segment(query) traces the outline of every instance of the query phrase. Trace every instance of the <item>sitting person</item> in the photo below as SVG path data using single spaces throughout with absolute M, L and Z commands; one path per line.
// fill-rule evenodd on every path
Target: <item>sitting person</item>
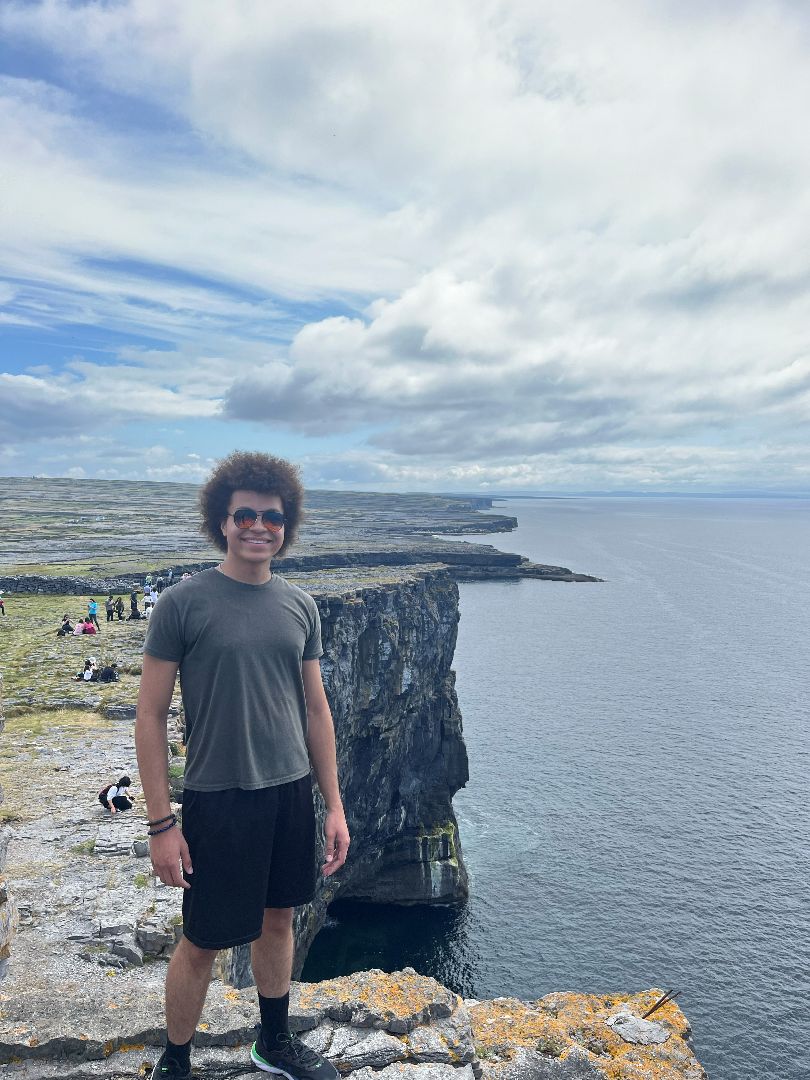
M 113 663 L 105 666 L 100 670 L 98 677 L 98 681 L 104 683 L 109 683 L 117 681 L 119 677 L 117 669 L 117 665 L 114 661 Z
M 57 632 L 57 636 L 64 636 L 75 633 L 75 628 L 71 623 L 68 614 L 64 614 L 62 624 Z
M 73 635 L 80 635 L 84 634 L 85 630 L 85 625 L 83 617 L 78 620 L 73 630 Z
M 131 780 L 128 775 L 123 775 L 116 783 L 108 785 L 100 791 L 98 797 L 101 804 L 112 813 L 131 809 L 133 805 L 133 799 L 129 791 Z
M 84 634 L 97 634 L 97 628 L 89 614 L 84 620 Z
M 74 677 L 74 681 L 97 681 L 98 675 L 95 665 L 91 659 L 86 659 L 83 670 Z

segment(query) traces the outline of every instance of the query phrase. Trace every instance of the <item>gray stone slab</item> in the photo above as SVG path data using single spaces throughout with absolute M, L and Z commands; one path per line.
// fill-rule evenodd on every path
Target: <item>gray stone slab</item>
M 475 1080 L 472 1068 L 468 1065 L 456 1068 L 451 1065 L 438 1063 L 428 1064 L 396 1063 L 377 1071 L 367 1067 L 352 1072 L 352 1080 Z
M 622 1010 L 607 1019 L 605 1023 L 626 1042 L 641 1045 L 652 1045 L 661 1044 L 667 1041 L 671 1034 L 669 1030 L 659 1023 L 641 1018 L 628 1010 Z
M 405 1058 L 407 1052 L 404 1043 L 396 1037 L 378 1029 L 370 1031 L 348 1027 L 339 1027 L 334 1032 L 328 1051 L 328 1057 L 341 1072 L 353 1071 L 367 1066 L 377 1070 Z M 309 1044 L 311 1035 L 307 1034 L 301 1037 Z
M 584 1051 L 573 1050 L 565 1059 L 551 1058 L 523 1048 L 517 1050 L 513 1059 L 509 1062 L 492 1064 L 482 1061 L 482 1072 L 483 1080 L 608 1080 L 607 1074 L 592 1061 Z
M 405 1039 L 408 1050 L 408 1060 L 419 1062 L 443 1062 L 455 1065 L 464 1065 L 472 1062 L 476 1055 L 469 1014 L 465 1006 L 460 1006 L 450 1018 L 437 1020 L 428 1026 L 422 1026 L 413 1030 Z

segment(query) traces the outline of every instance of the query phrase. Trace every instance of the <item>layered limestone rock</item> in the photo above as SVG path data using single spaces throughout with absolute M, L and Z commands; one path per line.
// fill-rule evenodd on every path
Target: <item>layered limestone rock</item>
M 467 879 L 451 796 L 468 781 L 467 758 L 451 666 L 457 637 L 458 593 L 456 584 L 444 570 L 411 571 L 388 583 L 380 582 L 348 592 L 321 592 L 317 581 L 308 582 L 320 609 L 325 653 L 320 665 L 335 721 L 341 787 L 353 842 L 349 861 L 337 877 L 321 880 L 315 902 L 299 913 L 296 924 L 296 968 L 299 972 L 310 944 L 322 924 L 327 905 L 336 898 L 407 904 L 452 904 L 467 896 Z M 250 982 L 248 949 L 243 946 L 223 961 L 223 974 L 236 986 Z
M 319 600 L 325 647 L 322 669 L 336 726 L 343 792 L 353 832 L 362 840 L 340 880 L 340 897 L 400 903 L 450 903 L 467 896 L 467 882 L 451 799 L 468 778 L 468 765 L 451 666 L 456 643 L 458 619 L 458 589 L 445 572 L 413 573 L 408 580 L 393 585 L 359 590 L 353 597 L 325 596 Z
M 635 1080 L 705 1080 L 705 1074 L 691 1051 L 689 1024 L 674 1002 L 660 1009 L 653 1024 L 640 1019 L 660 994 L 655 989 L 631 996 L 610 997 L 556 993 L 533 1003 L 501 998 L 491 1002 L 465 1001 L 432 979 L 407 969 L 390 975 L 375 970 L 316 984 L 293 984 L 290 1003 L 291 1026 L 306 1043 L 330 1059 L 342 1074 L 358 1080 Z M 136 978 L 116 978 L 92 998 L 53 1001 L 37 1026 L 30 1022 L 32 999 L 4 1002 L 0 1019 L 0 1062 L 9 1062 L 3 1074 L 27 1080 L 56 1078 L 122 1080 L 146 1075 L 159 1054 L 162 1037 L 159 999 L 146 977 Z M 248 1049 L 255 1036 L 257 1009 L 254 993 L 213 983 L 195 1041 L 194 1064 L 199 1075 L 214 1079 L 249 1073 Z M 634 1023 L 656 1028 L 655 1041 L 617 1035 L 616 1017 L 632 1017 Z
M 458 621 L 457 585 L 444 571 L 429 568 L 380 572 L 339 571 L 294 579 L 314 595 L 321 611 L 325 652 L 322 663 L 326 687 L 335 714 L 340 775 L 353 841 L 349 862 L 336 878 L 321 879 L 315 902 L 298 912 L 296 966 L 299 971 L 309 944 L 323 923 L 327 905 L 336 896 L 408 903 L 454 903 L 466 897 L 467 882 L 450 798 L 467 779 L 467 763 L 451 668 Z M 20 815 L 9 868 L 23 917 L 7 992 L 18 995 L 35 976 L 56 989 L 84 982 L 89 991 L 113 972 L 171 955 L 180 921 L 180 892 L 152 883 L 141 814 L 107 815 L 94 797 L 104 778 L 127 772 L 138 786 L 130 708 L 138 680 L 125 675 L 119 684 L 98 691 L 115 695 L 116 707 L 99 703 L 97 711 L 39 712 L 30 733 L 19 705 L 5 744 L 10 810 Z M 252 983 L 247 948 L 222 955 L 219 972 L 227 981 L 239 987 Z M 181 798 L 180 716 L 175 715 L 168 732 L 174 750 L 169 767 L 173 793 Z M 127 642 L 138 632 L 138 622 L 106 631 Z

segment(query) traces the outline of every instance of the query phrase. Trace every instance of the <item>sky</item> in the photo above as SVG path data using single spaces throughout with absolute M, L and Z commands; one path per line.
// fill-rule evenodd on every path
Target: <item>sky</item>
M 262 449 L 299 462 L 309 487 L 480 492 L 636 491 L 810 493 L 810 7 L 799 0 L 394 0 L 389 1 L 155 0 L 5 2 L 0 7 L 0 474 L 200 481 L 215 461 L 234 449 Z

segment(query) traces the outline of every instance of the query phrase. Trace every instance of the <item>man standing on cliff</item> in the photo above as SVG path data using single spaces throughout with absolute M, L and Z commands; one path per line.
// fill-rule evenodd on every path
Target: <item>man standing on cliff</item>
M 293 950 L 292 909 L 313 899 L 316 873 L 315 825 L 310 765 L 326 804 L 324 876 L 336 872 L 344 864 L 350 840 L 338 787 L 334 728 L 320 673 L 321 638 L 318 611 L 312 597 L 272 572 L 271 561 L 295 540 L 304 494 L 296 468 L 283 460 L 259 453 L 235 452 L 219 464 L 199 494 L 204 532 L 226 554 L 219 566 L 196 574 L 165 592 L 153 612 L 146 639 L 135 736 L 154 870 L 165 884 L 183 888 L 183 934 L 169 965 L 166 984 L 167 1043 L 151 1077 L 166 1080 L 190 1079 L 190 1045 L 202 1010 L 216 950 L 250 942 L 252 967 L 259 998 L 261 1032 L 250 1052 L 254 1066 L 296 1080 L 337 1080 L 335 1067 L 288 1032 L 288 1007 Z M 171 812 L 167 773 L 166 722 L 178 669 L 185 712 L 187 750 L 182 830 Z

